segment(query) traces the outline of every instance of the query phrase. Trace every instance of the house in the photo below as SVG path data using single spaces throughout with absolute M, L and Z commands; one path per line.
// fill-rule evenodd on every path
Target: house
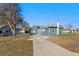
M 78 29 L 74 28 L 70 29 L 66 29 L 66 27 L 63 31 L 63 34 L 75 33 L 79 33 Z
M 27 22 L 19 22 L 16 27 L 16 34 L 29 34 L 29 30 L 30 26 Z
M 19 22 L 16 26 L 16 35 L 27 34 L 29 33 L 29 24 L 27 22 L 23 23 L 24 22 Z M 0 25 L 0 35 L 7 36 L 12 35 L 12 32 L 9 26 L 5 26 L 1 27 Z
M 69 29 L 63 29 L 63 33 L 66 34 L 70 33 Z
M 1 27 L 0 30 L 0 35 L 7 36 L 12 35 L 12 33 L 9 27 L 7 26 L 3 26 L 5 27 Z
M 46 26 L 44 25 L 39 25 L 41 26 L 37 25 L 34 25 L 30 30 L 30 31 L 32 35 L 36 34 L 43 35 L 59 35 L 63 34 L 63 26 L 61 25 L 60 24 L 58 28 L 57 24 L 50 24 Z
M 75 31 L 77 33 L 79 33 L 79 28 L 76 28 Z

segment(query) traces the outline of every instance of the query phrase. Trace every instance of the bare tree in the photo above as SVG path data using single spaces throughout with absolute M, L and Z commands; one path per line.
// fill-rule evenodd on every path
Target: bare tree
M 68 29 L 70 32 L 71 34 L 72 31 L 72 27 L 74 27 L 70 24 L 68 24 Z
M 1 4 L 0 5 L 0 15 L 1 17 L 4 21 L 10 28 L 12 32 L 14 35 L 15 37 L 16 35 L 16 26 L 18 23 L 18 22 L 22 20 L 22 18 L 20 12 L 21 11 L 19 5 L 20 4 L 12 3 L 8 3 L 4 4 L 5 3 Z

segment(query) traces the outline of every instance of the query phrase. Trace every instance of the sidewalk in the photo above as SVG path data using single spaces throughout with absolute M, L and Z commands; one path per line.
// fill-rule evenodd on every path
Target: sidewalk
M 32 40 L 33 38 L 33 55 L 36 56 L 79 56 L 79 54 L 75 53 L 72 52 L 61 47 L 47 40 L 47 36 L 33 36 Z

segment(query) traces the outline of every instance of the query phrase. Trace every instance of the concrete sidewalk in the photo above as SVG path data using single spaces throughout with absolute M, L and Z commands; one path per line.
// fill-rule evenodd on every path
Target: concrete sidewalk
M 32 41 L 33 39 L 33 55 L 36 56 L 79 56 L 79 54 L 75 53 L 72 52 L 61 47 L 47 40 L 48 39 L 47 36 L 33 36 Z

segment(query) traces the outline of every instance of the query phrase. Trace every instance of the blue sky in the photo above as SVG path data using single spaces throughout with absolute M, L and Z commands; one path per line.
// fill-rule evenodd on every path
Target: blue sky
M 79 27 L 79 4 L 75 3 L 76 4 L 70 3 L 72 4 L 64 3 L 66 4 L 62 3 L 22 3 L 20 4 L 21 8 L 22 11 L 21 11 L 24 17 L 24 20 L 28 22 L 30 25 L 34 25 L 38 24 L 38 25 L 42 24 L 55 23 L 58 21 L 62 24 L 64 25 L 71 24 L 75 27 Z

